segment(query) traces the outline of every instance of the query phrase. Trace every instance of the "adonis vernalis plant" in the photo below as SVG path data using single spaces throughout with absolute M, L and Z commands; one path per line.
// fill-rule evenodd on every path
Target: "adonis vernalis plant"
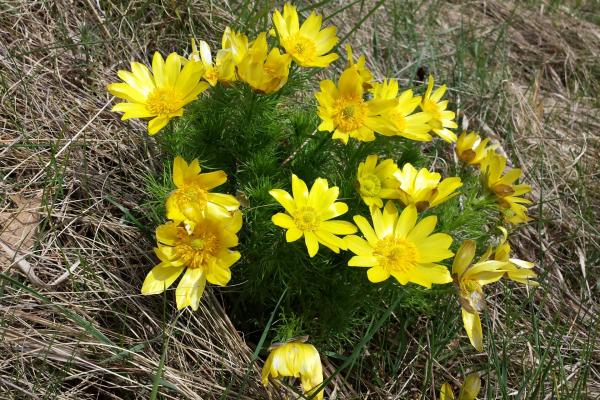
M 191 49 L 163 57 L 156 51 L 150 67 L 134 61 L 130 70 L 117 72 L 123 82 L 108 85 L 109 92 L 126 101 L 113 107 L 127 119 L 145 119 L 165 168 L 163 179 L 148 179 L 149 191 L 156 195 L 148 204 L 161 205 L 147 214 L 156 228 L 156 264 L 147 274 L 140 291 L 147 296 L 166 292 L 179 280 L 174 293 L 176 309 L 203 307 L 202 292 L 229 285 L 221 294 L 231 319 L 253 344 L 265 340 L 257 335 L 265 331 L 273 346 L 261 353 L 265 360 L 262 375 L 264 386 L 282 378 L 299 378 L 304 394 L 321 400 L 326 394 L 321 356 L 347 352 L 371 329 L 373 317 L 394 311 L 397 320 L 416 321 L 426 314 L 458 334 L 463 329 L 446 316 L 458 313 L 455 301 L 436 301 L 458 297 L 466 336 L 477 351 L 484 351 L 485 287 L 491 284 L 537 284 L 533 263 L 512 256 L 507 229 L 532 220 L 527 214 L 529 185 L 517 182 L 522 176 L 520 168 L 507 168 L 508 160 L 497 152 L 499 146 L 475 132 L 454 133 L 459 124 L 445 84 L 436 87 L 432 75 L 427 81 L 401 87 L 400 82 L 411 82 L 398 76 L 375 76 L 364 54 L 356 59 L 348 43 L 339 43 L 336 26 L 323 26 L 323 17 L 315 10 L 306 16 L 290 3 L 272 13 L 270 29 L 251 37 L 227 27 L 221 36 L 221 48 L 213 52 L 206 41 L 191 40 Z M 458 399 L 475 399 L 481 385 L 478 373 L 468 375 Z M 338 63 L 339 77 L 330 66 L 338 61 L 337 45 L 345 45 L 346 59 Z M 443 384 L 441 398 L 455 398 L 450 385 Z M 328 79 L 315 80 L 315 67 Z M 329 359 L 335 364 L 351 353 Z

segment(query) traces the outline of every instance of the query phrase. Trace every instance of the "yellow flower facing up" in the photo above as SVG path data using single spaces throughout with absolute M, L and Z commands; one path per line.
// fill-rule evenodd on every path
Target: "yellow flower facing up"
M 456 145 L 455 152 L 460 160 L 469 165 L 478 166 L 487 155 L 489 151 L 494 149 L 498 146 L 492 145 L 488 145 L 490 140 L 489 138 L 484 139 L 474 132 L 468 133 L 464 132 L 459 135 Z
M 458 400 L 475 400 L 481 389 L 481 379 L 477 373 L 472 373 L 467 375 L 458 397 Z M 440 395 L 440 400 L 454 400 L 455 398 L 454 393 L 449 383 L 444 383 L 441 388 Z
M 321 400 L 325 397 L 322 389 L 316 395 L 313 390 L 323 382 L 323 375 L 321 361 L 318 351 L 313 345 L 299 341 L 293 341 L 276 346 L 272 346 L 272 349 L 262 369 L 262 382 L 265 387 L 269 382 L 269 378 L 290 377 L 300 378 L 302 387 L 306 395 L 315 395 L 314 399 Z
M 387 159 L 378 163 L 378 155 L 369 155 L 365 161 L 360 163 L 358 168 L 357 179 L 358 191 L 366 205 L 370 207 L 371 211 L 377 208 L 383 208 L 383 199 L 398 199 L 400 195 L 398 182 L 394 175 L 398 168 L 392 159 Z
M 339 187 L 329 188 L 327 180 L 322 178 L 316 179 L 310 191 L 307 188 L 306 183 L 293 174 L 292 179 L 292 189 L 293 197 L 287 191 L 280 189 L 274 189 L 269 192 L 285 209 L 287 213 L 276 213 L 272 218 L 274 225 L 287 229 L 286 236 L 287 242 L 293 242 L 304 236 L 306 246 L 310 257 L 316 256 L 320 243 L 337 253 L 347 248 L 344 240 L 335 235 L 348 235 L 356 232 L 357 228 L 350 221 L 330 220 L 341 215 L 348 211 L 348 206 L 344 203 L 336 201 L 339 194 Z
M 428 87 L 421 101 L 421 109 L 432 117 L 429 123 L 432 131 L 447 142 L 456 142 L 457 138 L 455 133 L 450 130 L 459 127 L 454 120 L 455 116 L 454 112 L 447 110 L 448 100 L 441 101 L 442 98 L 446 91 L 446 85 L 442 85 L 442 86 L 433 91 L 434 81 L 433 77 L 429 75 L 428 83 Z
M 453 239 L 448 235 L 443 233 L 432 233 L 437 222 L 437 216 L 428 216 L 417 223 L 417 209 L 412 205 L 405 208 L 400 215 L 390 200 L 382 211 L 378 209 L 371 213 L 373 227 L 363 216 L 355 216 L 354 220 L 365 238 L 354 235 L 346 236 L 345 240 L 349 250 L 357 255 L 349 260 L 348 265 L 354 267 L 368 267 L 367 278 L 374 283 L 382 282 L 392 276 L 402 285 L 412 282 L 425 287 L 429 288 L 434 284 L 444 284 L 452 281 L 449 271 L 446 267 L 437 263 L 454 255 L 449 249 Z
M 486 187 L 495 194 L 498 204 L 504 211 L 505 219 L 511 223 L 518 224 L 532 220 L 527 215 L 527 209 L 526 204 L 531 204 L 531 200 L 519 197 L 531 191 L 531 186 L 524 184 L 514 184 L 521 177 L 522 171 L 518 168 L 511 168 L 504 175 L 504 171 L 506 167 L 507 159 L 493 151 L 488 151 L 487 155 L 481 162 L 481 169 L 483 182 Z
M 540 284 L 534 280 L 538 275 L 533 271 L 534 263 L 527 261 L 510 257 L 511 249 L 510 245 L 508 242 L 508 231 L 503 227 L 498 227 L 503 236 L 498 246 L 493 251 L 491 246 L 482 257 L 482 259 L 490 259 L 507 263 L 503 268 L 506 272 L 506 276 L 512 280 L 526 285 L 537 286 Z
M 338 59 L 338 55 L 335 53 L 326 54 L 335 46 L 338 41 L 336 34 L 336 27 L 331 26 L 321 30 L 322 20 L 322 16 L 312 12 L 300 27 L 298 14 L 296 7 L 286 2 L 283 11 L 283 15 L 276 9 L 272 18 L 279 37 L 280 44 L 298 65 L 305 67 L 327 67 L 329 64 Z
M 322 121 L 318 128 L 321 131 L 333 132 L 332 139 L 338 139 L 347 144 L 349 137 L 362 141 L 373 141 L 375 137 L 374 132 L 390 135 L 394 135 L 396 131 L 395 125 L 383 115 L 397 104 L 396 100 L 374 100 L 365 101 L 363 97 L 364 91 L 361 77 L 358 69 L 356 65 L 346 69 L 341 75 L 337 87 L 332 80 L 325 80 L 320 82 L 321 91 L 315 94 L 319 104 L 318 109 L 318 114 Z
M 359 56 L 355 64 L 351 46 L 348 44 L 346 44 L 346 48 L 348 64 L 347 67 L 349 68 L 355 66 L 362 81 L 363 89 L 367 90 L 373 88 L 373 75 L 371 71 L 366 67 L 366 59 L 364 55 Z
M 136 62 L 131 62 L 131 71 L 119 70 L 117 75 L 125 82 L 108 84 L 107 89 L 113 95 L 127 101 L 115 105 L 111 111 L 124 112 L 122 119 L 139 118 L 150 119 L 148 125 L 148 133 L 152 135 L 158 133 L 172 118 L 183 116 L 183 107 L 196 99 L 200 93 L 207 89 L 209 85 L 205 82 L 201 82 L 203 71 L 202 64 L 197 62 L 185 63 L 182 69 L 181 57 L 175 53 L 171 53 L 165 61 L 159 52 L 155 52 L 152 63 L 152 72 L 143 64 Z
M 257 38 L 250 47 L 245 56 L 238 65 L 238 72 L 239 78 L 245 82 L 258 92 L 263 93 L 272 93 L 279 90 L 284 86 L 288 79 L 291 62 L 291 58 L 289 55 L 280 53 L 279 49 L 274 48 L 269 53 L 265 32 L 262 32 Z
M 209 217 L 201 219 L 192 230 L 182 224 L 172 221 L 159 226 L 156 231 L 158 247 L 154 250 L 161 262 L 148 273 L 140 292 L 145 295 L 159 294 L 169 288 L 178 277 L 183 274 L 175 292 L 177 308 L 181 309 L 190 306 L 193 310 L 197 310 L 207 281 L 215 285 L 226 286 L 231 277 L 230 266 L 240 259 L 240 253 L 229 249 L 238 245 L 237 233 L 242 227 L 242 214 L 238 211 L 229 219 L 220 219 Z
M 400 186 L 400 195 L 399 199 L 406 205 L 415 205 L 418 210 L 422 211 L 440 204 L 459 194 L 455 191 L 463 185 L 459 177 L 451 177 L 441 180 L 441 175 L 435 172 L 431 172 L 424 168 L 417 171 L 409 162 L 403 166 L 402 170 L 398 170 L 394 175 L 398 181 Z
M 200 173 L 201 168 L 197 159 L 188 164 L 182 157 L 177 156 L 173 163 L 173 182 L 177 189 L 171 193 L 166 202 L 166 217 L 174 221 L 183 222 L 193 228 L 196 223 L 207 215 L 211 215 L 217 218 L 229 218 L 232 212 L 239 208 L 239 203 L 232 195 L 217 193 L 209 193 L 210 190 L 225 183 L 227 179 L 226 173 L 222 170 L 206 173 Z
M 212 57 L 210 48 L 207 42 L 203 41 L 199 41 L 199 48 L 197 47 L 194 39 L 192 39 L 192 53 L 189 58 L 194 61 L 201 62 L 204 68 L 204 73 L 203 77 L 211 86 L 215 86 L 219 81 L 224 82 L 232 82 L 236 80 L 235 65 L 232 53 L 226 50 L 220 50 L 217 52 L 216 59 L 214 63 Z
M 394 134 L 400 136 L 417 141 L 432 141 L 432 136 L 428 133 L 431 129 L 428 123 L 431 119 L 431 114 L 423 112 L 413 113 L 422 101 L 420 96 L 413 96 L 412 90 L 407 90 L 403 92 L 397 97 L 399 88 L 397 80 L 385 80 L 381 83 L 375 83 L 372 90 L 375 100 L 383 100 L 396 99 L 397 103 L 394 107 L 387 111 L 386 117 L 393 122 L 396 128 Z
M 479 314 L 485 307 L 485 300 L 482 288 L 485 285 L 498 281 L 504 274 L 507 263 L 503 261 L 489 260 L 482 258 L 476 263 L 472 264 L 476 249 L 475 241 L 470 240 L 466 240 L 459 249 L 454 259 L 452 267 L 452 278 L 459 294 L 459 300 L 461 304 L 463 323 L 468 336 L 473 347 L 479 351 L 483 351 L 483 333 Z

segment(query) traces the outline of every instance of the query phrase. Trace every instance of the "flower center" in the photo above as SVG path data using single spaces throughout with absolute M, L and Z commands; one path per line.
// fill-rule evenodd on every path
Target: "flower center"
M 319 225 L 319 220 L 318 220 L 316 211 L 312 207 L 306 206 L 298 209 L 294 216 L 294 221 L 298 229 L 302 231 L 312 231 L 317 229 Z
M 363 126 L 367 116 L 368 108 L 362 99 L 357 97 L 340 97 L 335 101 L 334 106 L 333 119 L 338 129 L 343 132 L 350 132 L 356 130 L 362 126 Z
M 179 92 L 171 88 L 163 87 L 165 88 L 157 88 L 151 93 L 149 95 L 146 101 L 146 106 L 149 111 L 156 115 L 160 116 L 164 115 L 169 116 L 175 113 L 183 107 L 183 99 Z
M 379 179 L 376 175 L 372 174 L 368 174 L 359 178 L 359 184 L 361 193 L 363 196 L 374 197 L 378 195 L 381 189 L 381 183 Z
M 218 81 L 219 75 L 217 69 L 213 67 L 207 69 L 206 70 L 204 74 L 204 79 L 209 82 L 214 82 Z
M 190 236 L 182 226 L 178 230 L 178 237 L 179 239 L 175 245 L 175 252 L 182 263 L 189 268 L 202 268 L 207 266 L 210 260 L 216 257 L 219 249 L 219 239 L 212 228 L 207 225 L 197 226 Z
M 390 118 L 398 130 L 402 132 L 405 130 L 406 126 L 406 121 L 405 116 L 400 113 L 396 111 L 392 111 L 390 114 Z
M 191 208 L 197 210 L 202 211 L 206 210 L 207 198 L 208 200 L 207 191 L 195 185 L 187 185 L 176 191 L 174 195 L 176 203 L 180 210 L 185 214 L 187 210 Z
M 416 266 L 418 264 L 420 256 L 418 250 L 415 245 L 405 239 L 400 238 L 386 237 L 378 242 L 375 247 L 374 254 L 377 259 L 380 266 L 388 271 L 406 273 Z
M 422 110 L 432 115 L 432 119 L 427 123 L 435 129 L 442 129 L 441 116 L 441 110 L 437 103 L 431 100 L 424 100 L 422 104 Z
M 314 41 L 298 34 L 297 34 L 287 39 L 283 46 L 289 54 L 303 62 L 309 62 L 315 59 L 317 54 L 316 47 Z

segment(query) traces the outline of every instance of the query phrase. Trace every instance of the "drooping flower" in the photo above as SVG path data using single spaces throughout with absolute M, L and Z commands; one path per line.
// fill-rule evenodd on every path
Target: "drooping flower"
M 232 53 L 226 50 L 221 50 L 217 51 L 216 59 L 214 63 L 212 57 L 210 48 L 207 42 L 203 41 L 199 41 L 199 48 L 197 47 L 194 39 L 192 39 L 192 53 L 189 58 L 194 61 L 201 62 L 204 68 L 204 73 L 203 77 L 211 86 L 215 86 L 219 81 L 224 82 L 232 82 L 236 80 L 235 64 Z
M 502 233 L 503 237 L 495 250 L 490 247 L 482 257 L 482 259 L 490 259 L 498 261 L 505 262 L 506 264 L 503 268 L 506 272 L 507 277 L 512 280 L 526 285 L 537 286 L 540 284 L 534 280 L 538 275 L 533 271 L 534 263 L 519 259 L 510 257 L 511 249 L 510 245 L 508 242 L 508 231 L 503 227 L 499 226 L 498 228 Z
M 200 173 L 201 168 L 197 159 L 193 160 L 189 165 L 181 156 L 177 156 L 173 163 L 173 182 L 177 189 L 171 193 L 166 202 L 166 215 L 168 219 L 187 223 L 193 230 L 195 223 L 207 215 L 211 215 L 217 218 L 229 218 L 232 212 L 239 208 L 239 203 L 232 195 L 208 192 L 212 189 L 225 183 L 227 179 L 226 173 L 220 170 L 207 173 Z
M 262 32 L 252 44 L 238 66 L 238 72 L 239 78 L 248 84 L 255 90 L 261 93 L 272 93 L 279 90 L 284 86 L 288 79 L 291 62 L 291 57 L 287 54 L 281 54 L 278 48 L 273 48 L 269 53 L 266 38 L 266 33 Z
M 467 375 L 457 400 L 475 400 L 480 391 L 481 387 L 481 379 L 477 373 L 472 373 Z M 449 383 L 444 383 L 441 388 L 440 395 L 440 400 L 454 400 L 455 398 L 454 394 L 451 387 Z
M 397 99 L 397 104 L 387 112 L 385 116 L 395 124 L 395 135 L 401 136 L 416 141 L 432 141 L 431 135 L 428 132 L 432 129 L 428 123 L 432 117 L 430 113 L 423 112 L 413 113 L 421 102 L 421 96 L 413 96 L 412 90 L 406 90 L 397 98 L 399 88 L 397 80 L 386 80 L 381 83 L 375 83 L 372 90 L 375 100 L 382 100 Z
M 450 130 L 459 127 L 454 120 L 455 116 L 454 112 L 447 110 L 448 100 L 441 101 L 442 98 L 446 90 L 446 85 L 442 85 L 442 86 L 433 91 L 434 80 L 432 76 L 429 76 L 428 83 L 428 87 L 424 95 L 420 106 L 423 111 L 431 115 L 432 119 L 428 122 L 432 131 L 447 142 L 455 142 L 457 139 L 456 134 Z
M 148 133 L 152 135 L 158 133 L 173 117 L 183 116 L 183 107 L 196 99 L 200 93 L 208 88 L 208 84 L 201 82 L 203 71 L 202 64 L 194 62 L 187 63 L 181 68 L 181 57 L 175 53 L 171 53 L 165 61 L 159 52 L 155 52 L 152 63 L 152 72 L 143 64 L 136 62 L 131 62 L 131 71 L 119 70 L 117 75 L 125 82 L 108 84 L 107 90 L 116 97 L 126 100 L 126 102 L 116 104 L 111 111 L 124 112 L 122 119 L 139 118 L 150 119 L 148 125 Z
M 378 155 L 369 155 L 364 162 L 359 163 L 357 177 L 358 191 L 366 205 L 370 207 L 371 211 L 377 208 L 383 208 L 383 199 L 399 199 L 399 185 L 397 180 L 393 175 L 399 169 L 392 159 L 387 159 L 382 161 L 378 164 Z
M 455 151 L 459 159 L 469 165 L 478 166 L 487 155 L 488 151 L 495 149 L 498 146 L 492 145 L 488 146 L 490 139 L 488 138 L 484 139 L 474 132 L 468 133 L 464 132 L 459 135 L 456 145 Z
M 444 284 L 453 281 L 446 267 L 437 263 L 454 255 L 449 249 L 453 239 L 448 235 L 443 233 L 432 233 L 437 222 L 437 216 L 429 216 L 423 219 L 417 225 L 417 209 L 411 205 L 405 208 L 400 215 L 390 200 L 382 211 L 378 209 L 371 213 L 373 227 L 363 216 L 355 216 L 354 220 L 365 238 L 354 235 L 346 236 L 345 240 L 349 250 L 357 255 L 349 260 L 348 265 L 355 267 L 368 267 L 367 275 L 369 280 L 374 283 L 381 282 L 392 276 L 402 285 L 412 282 L 425 287 L 430 288 L 432 284 Z
M 483 351 L 483 333 L 479 313 L 485 309 L 485 300 L 482 288 L 483 286 L 497 281 L 502 278 L 505 272 L 506 262 L 502 261 L 490 260 L 483 258 L 476 263 L 472 265 L 471 264 L 475 255 L 476 246 L 474 241 L 470 240 L 466 240 L 459 249 L 454 259 L 452 267 L 452 278 L 457 289 L 462 310 L 463 323 L 468 336 L 473 347 L 479 351 Z
M 269 382 L 269 378 L 290 377 L 300 378 L 305 395 L 314 395 L 316 400 L 321 400 L 325 397 L 322 389 L 316 394 L 313 389 L 320 385 L 323 381 L 323 375 L 321 361 L 318 351 L 313 345 L 299 341 L 293 341 L 270 347 L 271 351 L 262 369 L 262 382 L 265 387 Z
M 348 64 L 347 67 L 349 68 L 355 66 L 362 81 L 363 89 L 367 90 L 373 88 L 373 75 L 371 71 L 366 67 L 366 59 L 364 55 L 362 55 L 357 59 L 356 64 L 354 61 L 352 49 L 350 45 L 346 43 L 346 48 Z
M 195 227 L 191 230 L 183 224 L 171 221 L 159 226 L 156 230 L 156 235 L 158 247 L 154 250 L 160 261 L 148 274 L 142 286 L 141 293 L 145 295 L 158 294 L 169 288 L 178 277 L 183 274 L 175 292 L 177 308 L 181 309 L 190 306 L 193 310 L 197 309 L 207 281 L 215 285 L 226 286 L 231 277 L 230 266 L 240 259 L 240 253 L 229 249 L 238 245 L 237 232 L 242 228 L 242 212 L 236 211 L 231 218 L 221 219 L 208 216 L 199 220 Z
M 452 177 L 446 178 L 441 181 L 441 175 L 435 172 L 431 172 L 424 168 L 417 171 L 409 162 L 403 166 L 402 170 L 398 170 L 394 175 L 400 184 L 400 195 L 399 199 L 406 205 L 414 204 L 419 211 L 422 211 L 440 204 L 448 200 L 457 195 L 456 189 L 462 186 L 461 178 L 457 177 Z
M 499 205 L 504 212 L 505 219 L 511 223 L 518 224 L 532 220 L 527 215 L 527 209 L 526 204 L 531 204 L 531 200 L 519 197 L 531 191 L 531 186 L 524 184 L 516 184 L 522 173 L 521 169 L 517 168 L 511 168 L 504 175 L 504 171 L 506 167 L 507 159 L 493 151 L 488 151 L 487 155 L 481 162 L 481 169 L 483 184 L 494 194 Z
M 396 105 L 396 100 L 371 100 L 365 101 L 363 97 L 363 82 L 356 65 L 346 69 L 340 76 L 337 87 L 332 80 L 325 80 L 320 82 L 321 91 L 315 94 L 319 104 L 318 114 L 322 121 L 318 128 L 321 131 L 333 132 L 332 138 L 341 140 L 347 144 L 349 137 L 362 141 L 373 141 L 375 137 L 374 132 L 392 135 L 397 131 L 394 124 L 382 115 Z
M 287 213 L 277 213 L 271 218 L 274 224 L 287 230 L 286 235 L 287 242 L 293 242 L 304 236 L 306 247 L 311 258 L 318 252 L 319 242 L 337 253 L 347 248 L 344 240 L 335 235 L 348 235 L 356 232 L 357 228 L 350 222 L 330 219 L 340 216 L 348 211 L 348 206 L 344 203 L 336 201 L 339 194 L 339 187 L 333 187 L 329 188 L 327 180 L 322 178 L 316 179 L 310 191 L 307 188 L 306 183 L 293 174 L 292 179 L 292 188 L 293 198 L 287 191 L 280 189 L 274 189 L 269 192 L 285 209 Z
M 326 54 L 335 46 L 338 41 L 336 34 L 336 26 L 331 26 L 321 30 L 322 20 L 322 16 L 312 12 L 300 27 L 298 14 L 295 6 L 285 3 L 283 11 L 283 15 L 276 9 L 272 18 L 279 37 L 280 44 L 298 65 L 305 67 L 327 67 L 329 64 L 338 59 L 338 55 L 335 53 Z

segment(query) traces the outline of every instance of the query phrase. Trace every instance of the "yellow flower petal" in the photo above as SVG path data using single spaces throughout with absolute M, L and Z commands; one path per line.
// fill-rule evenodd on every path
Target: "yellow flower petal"
M 384 281 L 389 278 L 390 274 L 389 272 L 381 268 L 375 267 L 372 268 L 370 268 L 367 272 L 368 280 L 374 283 L 378 283 Z
M 169 288 L 181 273 L 185 267 L 174 267 L 164 262 L 153 268 L 146 277 L 142 286 L 141 293 L 144 295 L 158 294 Z
M 463 323 L 468 336 L 472 345 L 476 349 L 480 352 L 484 351 L 483 350 L 483 336 L 481 323 L 479 315 L 476 313 L 470 313 L 462 309 L 462 313 Z
M 206 275 L 203 268 L 188 268 L 182 278 L 176 290 L 176 303 L 179 310 L 189 306 L 195 311 L 198 309 L 199 303 L 205 287 L 206 281 Z

